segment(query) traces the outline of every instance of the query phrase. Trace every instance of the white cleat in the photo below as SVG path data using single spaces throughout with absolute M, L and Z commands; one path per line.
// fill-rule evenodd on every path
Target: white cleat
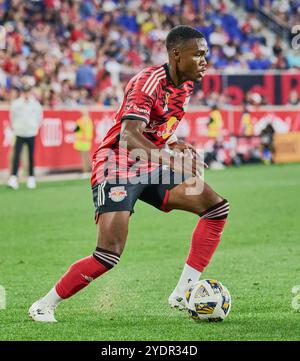
M 31 176 L 29 176 L 27 180 L 27 188 L 31 189 L 35 189 L 36 187 L 36 182 L 35 177 Z
M 7 183 L 7 186 L 15 190 L 17 190 L 19 187 L 18 179 L 17 176 L 13 175 L 11 176 L 10 177 Z
M 29 317 L 33 320 L 39 322 L 57 322 L 57 321 L 54 316 L 54 314 L 55 306 L 51 306 L 44 303 L 39 300 L 38 300 L 31 306 L 28 312 Z
M 172 309 L 173 308 L 179 308 L 177 309 L 182 310 L 186 309 L 186 308 L 184 300 L 184 295 L 181 295 L 179 294 L 174 290 L 170 296 L 169 297 L 168 302 Z

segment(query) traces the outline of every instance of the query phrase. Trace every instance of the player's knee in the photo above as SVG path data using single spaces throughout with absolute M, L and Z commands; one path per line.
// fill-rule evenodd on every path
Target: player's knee
M 95 251 L 93 252 L 93 256 L 96 260 L 102 264 L 108 269 L 110 269 L 116 266 L 119 262 L 120 258 L 120 254 L 115 252 L 98 247 L 97 247 Z
M 105 249 L 110 250 L 120 255 L 123 251 L 124 246 L 126 241 L 127 240 L 122 237 L 120 237 L 112 235 L 109 237 L 105 237 L 105 239 L 102 238 L 100 243 L 99 241 L 97 245 L 97 246 Z
M 200 213 L 202 213 L 210 209 L 215 207 L 223 201 L 224 199 L 211 188 L 209 187 L 207 187 L 205 191 L 205 195 L 200 198 L 199 209 L 200 207 Z
M 218 200 L 216 201 L 214 205 L 202 212 L 201 215 L 202 218 L 211 219 L 226 219 L 228 216 L 230 209 L 230 205 L 228 200 L 218 196 Z
M 120 255 L 123 251 L 126 241 L 127 236 L 127 232 L 119 232 L 119 231 L 115 229 L 111 229 L 108 231 L 102 232 L 98 232 L 97 239 L 97 247 L 104 248 L 102 249 L 110 250 Z

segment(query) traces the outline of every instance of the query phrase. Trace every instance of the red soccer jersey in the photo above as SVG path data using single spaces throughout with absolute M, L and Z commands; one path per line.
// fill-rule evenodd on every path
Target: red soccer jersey
M 135 119 L 143 121 L 147 124 L 143 134 L 147 139 L 154 143 L 157 147 L 162 148 L 165 144 L 170 136 L 174 133 L 180 121 L 183 117 L 185 113 L 185 108 L 194 89 L 194 82 L 188 81 L 179 86 L 175 86 L 169 74 L 168 64 L 161 66 L 154 66 L 146 68 L 130 80 L 126 87 L 123 102 L 115 117 L 115 125 L 109 130 L 93 157 L 92 185 L 101 183 L 105 178 L 108 179 L 117 176 L 121 179 L 131 177 L 130 168 L 136 161 L 128 158 L 128 152 L 122 150 L 119 146 L 120 132 L 123 119 Z M 153 171 L 153 164 L 148 168 Z M 114 163 L 118 163 L 116 168 Z

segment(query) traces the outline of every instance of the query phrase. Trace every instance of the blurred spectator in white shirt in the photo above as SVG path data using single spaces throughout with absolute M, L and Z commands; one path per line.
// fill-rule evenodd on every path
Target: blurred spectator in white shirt
M 14 148 L 12 172 L 7 184 L 11 189 L 18 189 L 19 185 L 17 176 L 21 152 L 24 144 L 27 144 L 28 148 L 29 164 L 29 176 L 27 180 L 27 187 L 32 189 L 36 187 L 36 182 L 34 176 L 34 147 L 36 135 L 37 135 L 43 118 L 43 111 L 42 107 L 35 97 L 31 93 L 31 89 L 28 87 L 24 87 L 21 92 L 21 96 L 12 102 L 10 112 L 10 118 L 13 131 L 16 138 Z

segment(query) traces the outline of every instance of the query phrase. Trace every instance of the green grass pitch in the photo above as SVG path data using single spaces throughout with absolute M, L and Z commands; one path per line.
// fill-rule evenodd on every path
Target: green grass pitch
M 218 279 L 227 286 L 232 296 L 232 310 L 227 319 L 220 323 L 197 323 L 191 320 L 184 311 L 169 309 L 167 298 L 177 282 L 188 251 L 190 237 L 198 217 L 188 213 L 177 211 L 165 214 L 141 202 L 137 203 L 134 215 L 131 220 L 127 244 L 118 266 L 75 296 L 59 305 L 56 314 L 58 324 L 38 324 L 28 319 L 27 311 L 32 302 L 46 293 L 75 260 L 91 254 L 95 247 L 95 227 L 93 223 L 93 205 L 88 181 L 69 181 L 38 184 L 38 188 L 33 191 L 27 190 L 24 185 L 16 192 L 0 186 L 0 284 L 6 288 L 6 309 L 0 311 L 0 340 L 215 340 L 300 340 L 300 314 L 292 306 L 293 297 L 292 288 L 300 283 L 300 164 L 280 166 L 256 166 L 206 173 L 206 181 L 231 202 L 231 213 L 221 242 L 210 264 L 202 277 Z

